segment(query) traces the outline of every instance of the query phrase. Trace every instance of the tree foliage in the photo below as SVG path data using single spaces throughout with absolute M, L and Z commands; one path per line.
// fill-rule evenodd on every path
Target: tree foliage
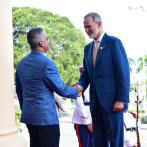
M 138 69 L 140 70 L 138 71 L 142 70 L 143 66 L 143 57 L 140 57 L 138 60 L 139 65 Z M 147 65 L 147 53 L 144 58 L 145 62 L 145 65 Z
M 128 58 L 129 66 L 130 72 L 132 72 L 131 64 L 132 65 L 136 64 L 135 63 L 135 62 L 132 58 Z
M 49 11 L 44 11 L 40 9 L 36 8 L 24 7 L 13 7 L 12 11 L 13 17 L 13 37 L 14 59 L 14 68 L 16 69 L 18 62 L 26 55 L 30 52 L 30 48 L 27 42 L 27 40 L 26 36 L 28 31 L 33 28 L 40 27 L 44 29 L 48 35 L 49 36 L 50 44 L 50 49 L 46 54 L 47 57 L 53 60 L 56 64 L 58 68 L 58 70 L 62 78 L 65 83 L 71 86 L 73 84 L 78 81 L 80 75 L 77 69 L 75 68 L 79 65 L 82 64 L 83 60 L 83 53 L 84 47 L 87 43 L 86 44 L 86 39 L 81 31 L 75 28 L 75 27 L 72 23 L 68 18 L 64 16 L 60 16 Z

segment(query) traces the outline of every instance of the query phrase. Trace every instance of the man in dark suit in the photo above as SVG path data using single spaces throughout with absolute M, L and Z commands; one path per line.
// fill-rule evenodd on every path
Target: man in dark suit
M 126 54 L 126 53 L 121 41 L 117 38 L 106 34 L 103 29 L 101 17 L 96 13 L 88 13 L 84 18 L 84 27 L 86 32 L 90 38 L 95 40 L 85 46 L 84 53 L 84 61 L 83 59 L 84 68 L 83 72 L 78 83 L 78 85 L 82 86 L 84 92 L 90 82 L 90 110 L 92 114 L 93 128 L 94 143 L 94 147 L 109 147 L 109 145 L 112 147 L 123 147 L 124 141 L 123 122 L 123 110 L 127 108 L 127 104 L 129 100 L 130 76 L 128 60 Z
M 22 111 L 21 118 L 21 122 L 26 124 L 30 135 L 30 147 L 59 147 L 60 130 L 59 129 L 59 121 L 57 113 L 54 95 L 54 90 L 58 94 L 65 97 L 76 99 L 78 94 L 83 90 L 78 87 L 70 87 L 64 84 L 59 74 L 55 63 L 44 55 L 49 49 L 49 40 L 47 35 L 45 31 L 41 28 L 34 28 L 29 31 L 27 35 L 27 40 L 30 46 L 31 50 L 30 54 L 29 54 L 20 61 L 17 67 L 16 76 L 16 90 L 20 105 Z

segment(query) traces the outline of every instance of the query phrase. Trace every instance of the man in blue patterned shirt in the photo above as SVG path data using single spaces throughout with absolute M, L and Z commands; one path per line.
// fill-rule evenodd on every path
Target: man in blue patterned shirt
M 26 124 L 30 135 L 30 147 L 58 147 L 59 145 L 60 132 L 59 127 L 59 121 L 56 108 L 54 94 L 54 90 L 58 94 L 64 97 L 76 99 L 77 97 L 83 90 L 79 87 L 70 87 L 64 84 L 59 74 L 55 63 L 44 55 L 49 49 L 49 40 L 47 35 L 45 31 L 41 28 L 34 28 L 29 31 L 27 35 L 27 40 L 30 46 L 31 50 L 30 54 L 29 54 L 20 61 L 17 67 L 16 74 L 16 90 L 20 105 L 22 111 L 21 118 L 21 122 Z

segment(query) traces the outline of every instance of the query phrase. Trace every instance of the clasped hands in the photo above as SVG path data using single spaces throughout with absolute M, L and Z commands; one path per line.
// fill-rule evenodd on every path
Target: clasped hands
M 121 111 L 122 110 L 124 106 L 124 102 L 117 101 L 114 103 L 113 110 L 114 111 Z M 76 85 L 78 86 L 74 86 L 77 88 L 78 92 L 78 97 L 80 97 L 81 96 L 83 91 L 83 87 L 79 85 Z
M 80 97 L 81 96 L 83 91 L 83 87 L 79 85 L 76 85 L 78 86 L 74 86 L 77 88 L 78 92 L 78 97 Z

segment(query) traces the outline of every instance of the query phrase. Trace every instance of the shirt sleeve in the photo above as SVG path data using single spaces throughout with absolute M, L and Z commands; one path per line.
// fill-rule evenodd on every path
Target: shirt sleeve
M 129 97 L 130 83 L 130 73 L 128 59 L 126 54 L 125 49 L 122 43 L 119 39 L 115 39 L 113 43 L 112 55 L 113 63 L 115 71 L 116 76 L 117 90 L 116 101 L 125 102 L 125 103 L 129 103 L 129 99 L 128 95 Z
M 82 86 L 83 87 L 83 91 L 85 91 L 87 88 L 90 82 L 90 78 L 88 73 L 87 66 L 86 67 L 85 58 L 83 59 L 83 66 L 84 66 L 84 68 L 79 80 L 80 79 L 78 83 L 78 85 Z M 84 49 L 84 52 L 85 52 L 85 49 Z M 85 53 L 84 54 L 85 54 Z M 85 56 L 85 55 L 84 55 Z
M 61 96 L 69 98 L 77 99 L 78 93 L 78 92 L 77 88 L 73 87 L 71 87 L 65 84 L 61 78 L 58 72 L 56 65 L 53 61 L 50 61 L 47 65 L 44 72 L 44 81 L 52 91 L 54 91 Z
M 87 125 L 91 123 L 90 118 L 89 118 L 85 107 L 83 102 L 83 98 L 81 97 L 77 97 L 77 100 L 73 100 L 75 101 L 76 108 L 82 121 L 84 125 Z

